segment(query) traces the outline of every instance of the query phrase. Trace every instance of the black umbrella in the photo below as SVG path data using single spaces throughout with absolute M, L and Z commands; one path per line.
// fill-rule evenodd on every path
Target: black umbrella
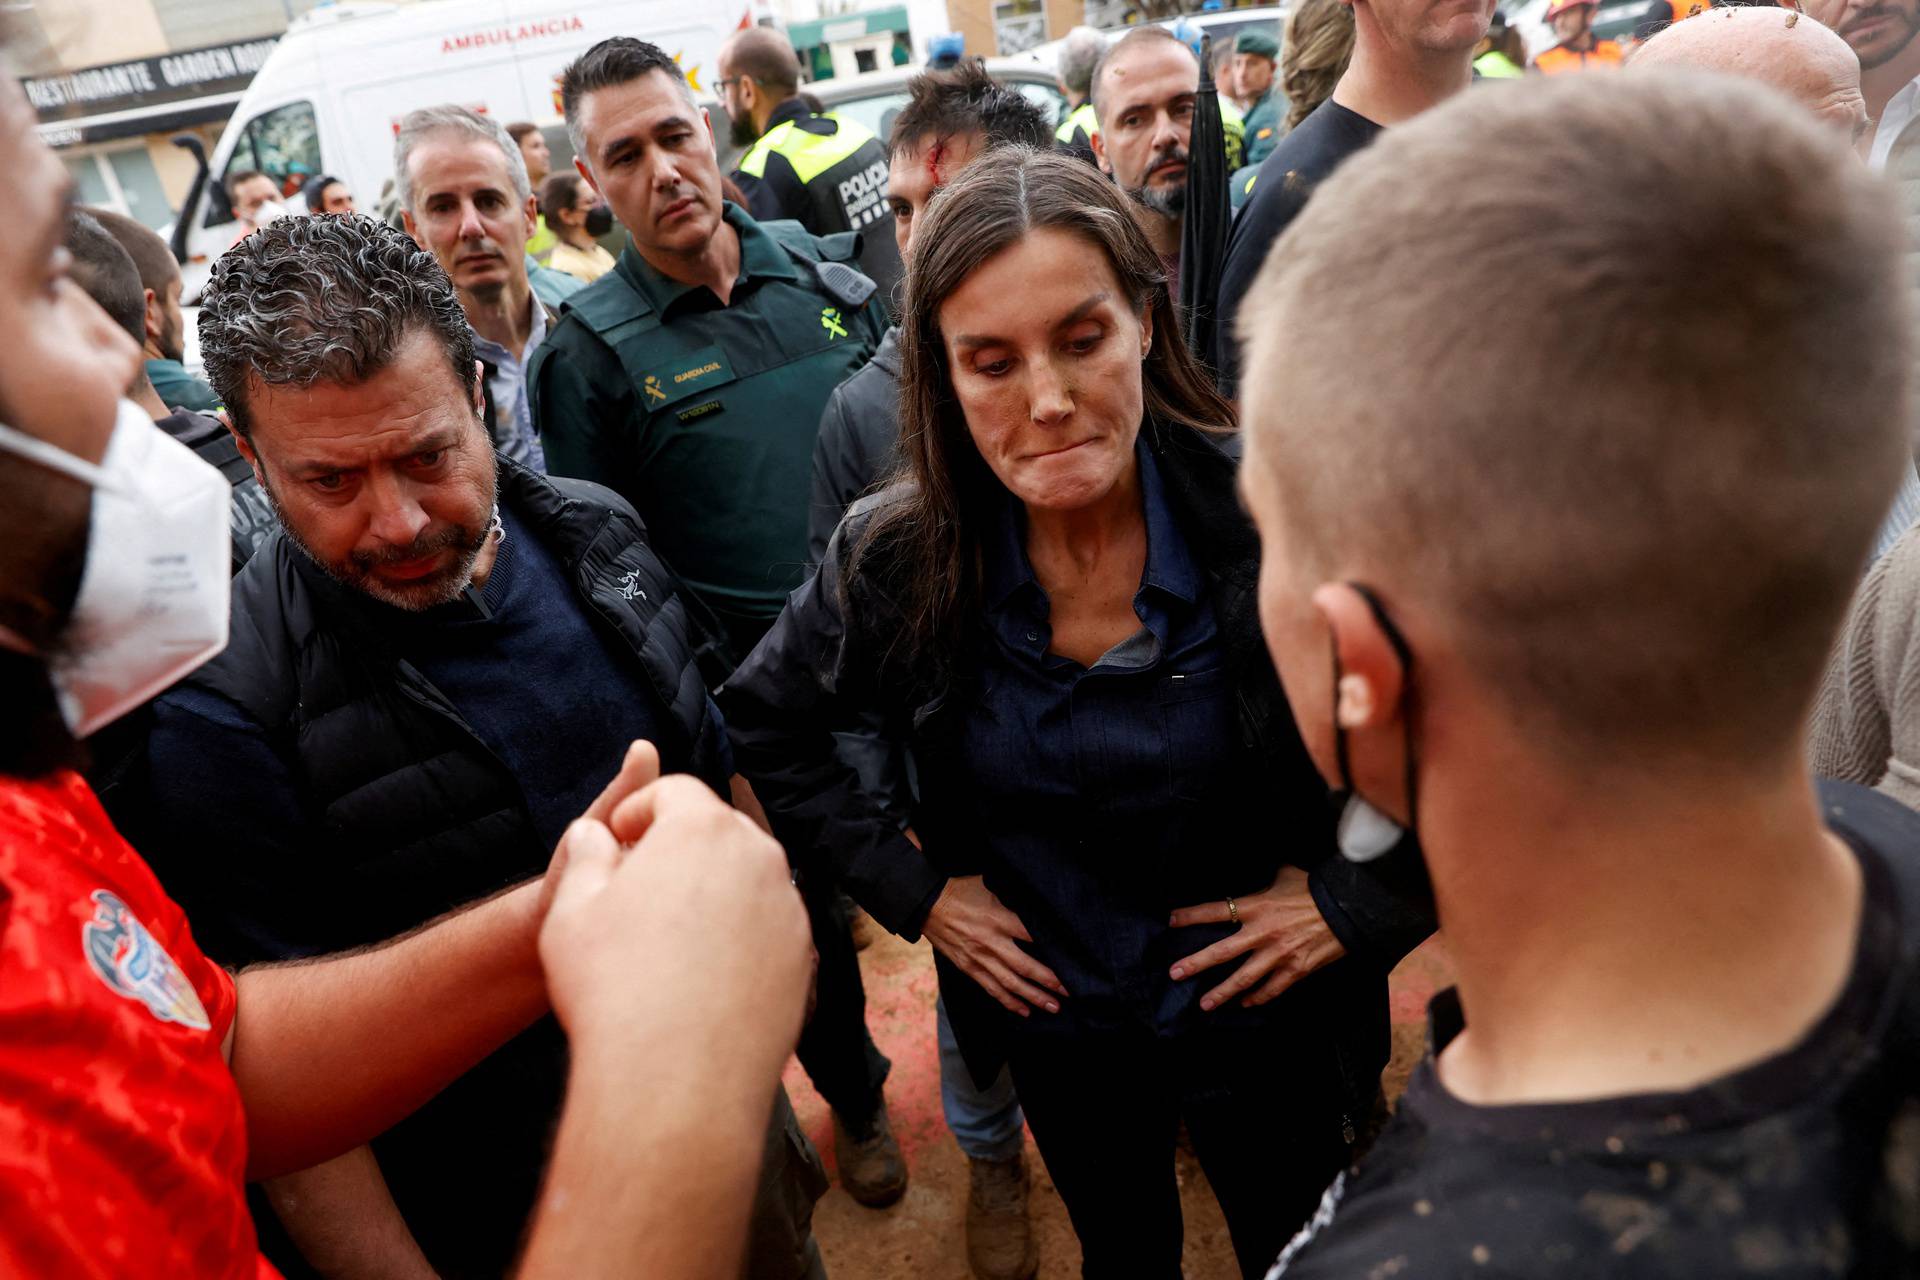
M 1182 230 L 1180 269 L 1180 306 L 1189 350 L 1204 361 L 1215 350 L 1216 302 L 1230 226 L 1230 215 L 1223 128 L 1211 63 L 1211 36 L 1203 36 L 1200 52 L 1200 76 L 1189 143 L 1185 212 Z

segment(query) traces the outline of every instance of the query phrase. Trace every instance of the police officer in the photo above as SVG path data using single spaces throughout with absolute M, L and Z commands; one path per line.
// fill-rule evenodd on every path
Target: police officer
M 1283 133 L 1282 127 L 1287 101 L 1275 84 L 1279 42 L 1271 32 L 1257 28 L 1241 32 L 1235 41 L 1235 74 L 1237 82 L 1248 103 L 1244 118 L 1245 164 L 1249 167 L 1257 167 L 1278 142 Z
M 618 36 L 595 45 L 564 71 L 560 91 L 579 170 L 632 234 L 614 269 L 565 302 L 561 319 L 535 353 L 527 382 L 552 473 L 601 482 L 625 496 L 643 517 L 655 549 L 721 622 L 733 660 L 744 659 L 806 576 L 810 460 L 825 403 L 835 387 L 870 358 L 886 325 L 873 282 L 853 267 L 856 235 L 814 236 L 792 221 L 762 222 L 723 200 L 710 126 L 671 56 L 648 42 Z M 819 1003 L 798 1049 L 803 1064 L 834 1111 L 840 1172 L 848 1191 L 864 1203 L 885 1203 L 904 1192 L 907 1172 L 889 1130 L 881 1090 L 889 1065 L 866 1034 L 858 965 L 836 897 L 809 881 L 807 897 L 820 956 Z
M 722 47 L 717 63 L 734 144 L 747 149 L 731 177 L 747 197 L 747 209 L 757 220 L 792 219 L 818 237 L 848 231 L 863 232 L 858 267 L 879 285 L 884 301 L 903 271 L 886 219 L 887 157 L 881 141 L 857 122 L 811 112 L 798 93 L 800 70 L 797 56 L 784 34 L 758 25 L 736 33 Z
M 1097 163 L 1092 141 L 1100 129 L 1092 98 L 1092 84 L 1096 69 L 1106 49 L 1106 39 L 1097 31 L 1085 25 L 1072 29 L 1064 39 L 1058 57 L 1056 83 L 1072 108 L 1056 130 L 1055 138 L 1060 150 L 1091 163 Z

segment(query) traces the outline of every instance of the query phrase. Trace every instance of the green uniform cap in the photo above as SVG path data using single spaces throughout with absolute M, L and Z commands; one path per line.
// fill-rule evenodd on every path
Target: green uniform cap
M 1275 36 L 1263 30 L 1254 29 L 1241 32 L 1235 41 L 1235 52 L 1240 53 L 1253 54 L 1277 61 L 1281 46 Z

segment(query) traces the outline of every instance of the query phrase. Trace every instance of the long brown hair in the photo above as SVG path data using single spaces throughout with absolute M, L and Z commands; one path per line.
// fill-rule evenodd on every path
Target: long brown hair
M 1355 25 L 1351 6 L 1341 0 L 1303 0 L 1288 15 L 1281 69 L 1281 87 L 1290 104 L 1285 124 L 1290 131 L 1329 97 L 1351 61 L 1355 39 Z
M 1155 338 L 1142 366 L 1145 430 L 1227 434 L 1236 429 L 1235 411 L 1184 345 L 1164 266 L 1138 223 L 1125 194 L 1076 157 L 1006 145 L 975 162 L 931 201 L 915 234 L 901 323 L 901 464 L 892 479 L 896 484 L 854 549 L 849 578 L 868 574 L 901 611 L 902 629 L 888 655 L 903 651 L 921 677 L 941 684 L 949 672 L 959 639 L 974 619 L 978 599 L 980 528 L 1003 488 L 977 451 L 953 391 L 939 318 L 941 304 L 987 261 L 1042 228 L 1076 234 L 1103 252 L 1134 309 L 1151 316 Z

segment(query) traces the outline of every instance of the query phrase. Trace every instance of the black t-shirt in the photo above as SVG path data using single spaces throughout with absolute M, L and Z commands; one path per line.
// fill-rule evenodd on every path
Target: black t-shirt
M 1333 1184 L 1309 1225 L 1285 1251 L 1269 1279 L 1501 1277 L 1885 1277 L 1920 1275 L 1920 938 L 1920 818 L 1882 796 L 1842 784 L 1821 784 L 1829 824 L 1856 852 L 1864 871 L 1863 913 L 1853 970 L 1836 1003 L 1800 1043 L 1767 1060 L 1693 1090 L 1595 1101 L 1482 1107 L 1456 1099 L 1438 1080 L 1430 1057 L 1416 1070 L 1394 1121 L 1362 1164 Z M 1435 1051 L 1460 1030 L 1458 1003 L 1448 991 L 1434 1001 Z
M 1238 352 L 1232 329 L 1242 302 L 1275 242 L 1306 204 L 1314 188 L 1352 155 L 1372 143 L 1383 127 L 1329 99 L 1284 137 L 1258 169 L 1251 196 L 1233 221 L 1222 271 L 1216 311 L 1221 321 L 1215 328 L 1216 350 L 1210 353 L 1210 364 L 1217 371 L 1221 392 L 1231 398 L 1237 395 Z

